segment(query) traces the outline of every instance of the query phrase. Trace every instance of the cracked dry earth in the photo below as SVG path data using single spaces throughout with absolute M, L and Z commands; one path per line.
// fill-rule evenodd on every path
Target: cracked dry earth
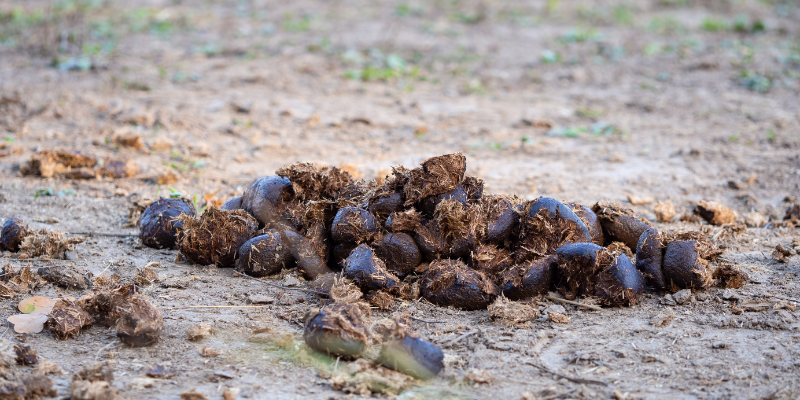
M 74 260 L 19 259 L 6 251 L 0 263 L 19 267 L 77 268 L 97 275 L 116 273 L 126 280 L 153 261 L 160 281 L 142 290 L 165 313 L 162 341 L 148 348 L 127 348 L 107 329 L 93 326 L 74 339 L 58 340 L 47 331 L 20 339 L 6 323 L 3 338 L 23 341 L 64 373 L 52 375 L 59 397 L 68 396 L 72 374 L 89 365 L 109 360 L 115 367 L 115 384 L 125 397 L 175 399 L 192 388 L 212 399 L 238 392 L 238 398 L 347 398 L 361 396 L 335 389 L 326 367 L 342 368 L 351 362 L 315 359 L 301 343 L 304 315 L 324 305 L 314 294 L 282 290 L 233 275 L 232 270 L 197 266 L 176 258 L 178 251 L 144 248 L 127 221 L 134 200 L 169 195 L 167 188 L 222 200 L 239 194 L 254 180 L 296 160 L 349 168 L 366 180 L 385 175 L 394 164 L 414 167 L 429 156 L 462 151 L 467 156 L 467 174 L 484 178 L 487 192 L 518 195 L 529 200 L 541 195 L 590 205 L 602 200 L 620 202 L 662 229 L 699 229 L 725 250 L 723 256 L 749 274 L 742 289 L 709 289 L 678 298 L 650 292 L 638 306 L 594 311 L 542 299 L 538 309 L 565 313 L 570 321 L 556 324 L 545 316 L 523 325 L 507 326 L 489 318 L 487 311 L 462 311 L 434 306 L 426 301 L 395 301 L 389 310 L 373 310 L 373 320 L 406 312 L 431 324 L 412 320 L 412 328 L 444 348 L 446 367 L 440 376 L 401 396 L 440 398 L 444 393 L 469 398 L 797 398 L 800 394 L 800 256 L 779 262 L 770 256 L 777 243 L 788 247 L 800 229 L 779 225 L 785 211 L 800 195 L 800 86 L 788 75 L 764 94 L 740 86 L 728 41 L 753 42 L 757 52 L 782 52 L 781 42 L 800 35 L 799 13 L 775 14 L 767 3 L 711 1 L 682 7 L 654 1 L 633 5 L 634 21 L 628 26 L 596 21 L 603 40 L 558 45 L 558 38 L 585 22 L 580 11 L 589 5 L 606 14 L 617 3 L 564 1 L 552 12 L 543 4 L 434 2 L 417 5 L 422 11 L 400 19 L 392 2 L 228 2 L 193 4 L 152 0 L 101 6 L 92 16 L 110 18 L 144 6 L 186 23 L 165 40 L 144 32 L 120 36 L 116 52 L 101 69 L 62 72 L 50 67 L 50 59 L 25 47 L 0 47 L 0 92 L 5 99 L 0 112 L 7 138 L 0 161 L 0 223 L 15 215 L 38 229 L 125 234 L 130 237 L 92 235 L 73 252 Z M 36 150 L 63 149 L 133 160 L 141 172 L 130 178 L 79 181 L 22 176 L 18 169 Z M 426 80 L 397 79 L 364 82 L 343 77 L 350 67 L 340 56 L 349 49 L 372 49 L 419 56 Z M 656 222 L 654 203 L 669 200 L 683 216 L 700 200 L 717 200 L 732 208 L 749 227 L 741 233 L 695 221 Z M 765 19 L 767 30 L 757 35 L 704 31 L 697 28 L 705 15 L 732 17 L 742 13 Z M 640 49 L 650 42 L 679 43 L 689 37 L 704 43 L 704 47 L 646 57 Z M 665 15 L 687 27 L 688 32 L 665 34 L 647 28 L 648 22 Z M 312 15 L 310 29 L 299 31 L 280 27 L 285 15 Z M 83 292 L 44 285 L 29 295 L 79 297 Z M 186 329 L 202 323 L 212 324 L 212 335 L 196 342 L 186 340 Z M 266 280 L 298 288 L 307 284 L 295 270 Z M 486 14 L 483 20 L 465 25 L 448 16 L 461 9 Z M 144 373 L 157 363 L 177 371 L 168 379 L 148 379 Z M 778 71 L 788 68 L 776 56 L 753 60 L 757 68 Z M 142 137 L 142 149 L 116 145 L 113 138 L 134 133 Z M 23 295 L 0 300 L 3 320 L 14 313 Z M 542 51 L 559 46 L 564 63 L 541 63 Z M 532 25 L 502 17 L 512 8 L 532 18 Z M 192 50 L 207 42 L 221 43 L 221 50 L 211 55 Z M 601 46 L 625 48 L 622 58 L 606 59 Z M 589 127 L 599 122 L 611 123 L 613 133 L 596 135 Z M 196 80 L 164 79 L 162 71 L 182 71 Z M 250 32 L 269 21 L 279 26 L 267 36 Z M 533 362 L 561 375 L 605 383 L 580 383 L 537 369 Z M 50 188 L 71 195 L 34 197 L 35 191 Z M 628 194 L 653 198 L 648 204 L 630 205 Z M 241 308 L 170 308 L 199 305 L 259 307 Z M 567 127 L 584 127 L 577 136 L 560 134 Z M 205 346 L 222 353 L 213 358 L 200 355 Z M 329 41 L 322 50 L 314 48 L 322 37 Z M 167 185 L 157 180 L 174 174 Z

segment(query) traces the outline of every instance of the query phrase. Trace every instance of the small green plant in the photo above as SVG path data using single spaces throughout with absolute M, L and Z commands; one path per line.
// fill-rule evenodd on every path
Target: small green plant
M 565 35 L 560 36 L 558 40 L 563 44 L 574 43 L 579 43 L 599 39 L 599 34 L 595 29 L 591 29 L 575 28 Z
M 630 25 L 634 22 L 635 16 L 628 6 L 624 5 L 618 5 L 613 8 L 612 12 L 612 16 L 615 22 L 618 24 Z
M 728 21 L 722 18 L 716 17 L 707 17 L 702 20 L 701 27 L 704 31 L 711 32 L 722 32 L 726 31 L 730 29 L 730 25 Z
M 69 195 L 74 195 L 77 193 L 72 189 L 64 189 L 57 192 L 54 191 L 54 187 L 50 186 L 49 188 L 36 190 L 34 194 L 34 198 L 42 197 L 47 196 L 52 196 L 63 197 Z
M 772 82 L 770 78 L 759 73 L 752 71 L 742 71 L 739 77 L 739 81 L 740 85 L 750 90 L 760 93 L 768 93 L 772 86 Z
M 545 133 L 547 136 L 558 137 L 577 137 L 588 132 L 585 128 L 571 126 L 573 127 L 560 127 L 554 128 Z
M 183 193 L 171 187 L 168 187 L 168 189 L 170 192 L 169 198 L 179 198 L 183 196 Z
M 686 31 L 686 27 L 679 21 L 673 17 L 669 16 L 663 17 L 656 17 L 652 19 L 648 25 L 648 30 L 661 34 L 677 34 L 682 33 Z
M 296 18 L 290 13 L 284 15 L 282 27 L 285 31 L 292 32 L 302 32 L 309 31 L 311 27 L 312 18 L 309 16 L 304 16 L 300 18 Z
M 561 55 L 557 52 L 550 50 L 544 50 L 541 55 L 541 60 L 546 64 L 551 64 L 560 63 L 561 61 Z
M 595 118 L 599 117 L 603 115 L 603 111 L 599 109 L 587 108 L 581 108 L 577 110 L 577 115 L 586 118 Z

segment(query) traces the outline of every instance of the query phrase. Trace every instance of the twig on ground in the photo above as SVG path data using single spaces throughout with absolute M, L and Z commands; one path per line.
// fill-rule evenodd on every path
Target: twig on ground
M 446 321 L 431 321 L 418 318 L 411 316 L 409 318 L 416 321 L 431 324 L 437 324 L 446 323 Z
M 281 289 L 288 290 L 302 291 L 311 293 L 316 294 L 320 296 L 328 298 L 330 295 L 326 293 L 313 290 L 312 289 L 302 288 L 287 287 L 275 284 L 256 278 L 248 276 L 239 272 L 235 271 L 234 275 L 246 278 L 252 280 L 257 281 L 269 286 Z
M 600 381 L 586 379 L 580 378 L 575 378 L 558 373 L 551 370 L 545 367 L 529 361 L 525 363 L 534 367 L 544 372 L 549 373 L 556 376 L 576 383 L 589 384 L 595 384 L 604 386 L 608 386 L 608 383 Z
M 250 305 L 232 305 L 228 306 L 183 306 L 167 307 L 163 309 L 169 310 L 176 309 L 191 309 L 214 308 L 261 308 L 264 306 Z
M 556 301 L 587 308 L 598 311 L 602 311 L 602 308 L 598 306 L 594 305 L 585 304 L 556 297 L 548 295 L 546 295 L 545 298 Z
M 102 232 L 95 232 L 90 231 L 86 232 L 67 232 L 72 235 L 89 236 L 95 236 L 116 237 L 134 237 L 138 236 L 138 233 L 124 233 Z
M 473 335 L 481 331 L 479 330 L 481 329 L 475 329 L 475 330 L 465 333 L 446 343 L 446 346 L 450 346 L 458 342 L 463 339 Z

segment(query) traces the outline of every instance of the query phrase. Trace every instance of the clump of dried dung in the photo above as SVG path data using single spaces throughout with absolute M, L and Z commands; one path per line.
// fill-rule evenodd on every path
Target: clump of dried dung
M 667 223 L 671 221 L 677 214 L 673 205 L 670 201 L 656 203 L 654 207 L 654 212 L 657 219 L 661 222 Z
M 69 172 L 74 168 L 92 168 L 98 163 L 95 157 L 72 152 L 44 150 L 33 155 L 33 157 L 19 168 L 23 175 L 33 175 L 47 178 L 62 174 Z
M 587 226 L 583 222 L 570 208 L 555 199 L 544 197 L 539 198 L 522 204 L 519 208 L 520 222 L 517 248 L 514 260 L 519 263 L 551 254 L 565 243 L 591 242 L 591 236 Z
M 46 325 L 55 336 L 62 340 L 78 335 L 82 329 L 87 327 L 94 323 L 94 319 L 83 308 L 73 301 L 59 298 L 49 315 Z
M 355 357 L 361 354 L 365 349 L 368 337 L 360 308 L 351 304 L 337 303 L 320 311 L 307 322 L 304 332 L 304 340 L 311 348 L 334 356 Z
M 24 259 L 36 257 L 44 257 L 54 259 L 66 259 L 66 253 L 75 249 L 75 245 L 83 242 L 86 239 L 82 237 L 69 237 L 66 233 L 55 230 L 48 230 L 44 229 L 39 231 L 33 231 L 25 237 L 20 245 L 20 251 L 19 259 Z
M 715 225 L 720 225 L 729 224 L 735 222 L 737 218 L 737 216 L 735 212 L 726 206 L 718 202 L 712 201 L 699 201 L 694 211 L 694 212 L 709 223 Z
M 729 264 L 722 264 L 714 272 L 712 276 L 716 281 L 716 285 L 722 288 L 731 289 L 737 289 L 743 286 L 747 282 L 748 278 L 747 274 L 740 268 Z
M 202 265 L 214 264 L 220 267 L 230 267 L 234 266 L 236 255 L 240 247 L 255 234 L 257 227 L 257 220 L 243 210 L 222 211 L 212 206 L 198 219 L 183 214 L 178 218 L 183 224 L 183 228 L 179 230 L 178 246 L 181 252 L 194 263 Z
M 505 296 L 499 296 L 488 308 L 489 315 L 492 319 L 507 325 L 516 325 L 525 323 L 534 320 L 541 314 L 536 306 L 535 302 L 530 304 L 526 303 L 516 302 L 509 301 Z
M 406 206 L 413 204 L 429 196 L 447 192 L 453 190 L 462 182 L 466 168 L 466 157 L 459 153 L 458 153 L 429 158 L 424 162 L 421 167 L 410 171 L 409 179 L 404 187 L 404 191 L 406 198 Z

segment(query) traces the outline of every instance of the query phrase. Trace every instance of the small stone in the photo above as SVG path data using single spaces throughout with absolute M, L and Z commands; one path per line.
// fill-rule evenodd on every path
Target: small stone
M 290 276 L 286 278 L 283 284 L 283 286 L 287 287 L 291 287 L 299 285 L 299 283 L 298 279 L 292 276 Z
M 683 289 L 673 294 L 674 301 L 678 304 L 686 304 L 694 302 L 695 300 L 690 289 Z
M 548 314 L 552 312 L 557 313 L 564 314 L 566 313 L 566 309 L 561 305 L 556 304 L 548 307 L 544 310 L 544 314 Z
M 211 334 L 212 326 L 206 323 L 201 323 L 190 328 L 186 330 L 187 339 L 193 341 L 201 339 L 206 337 Z
M 153 378 L 143 377 L 139 377 L 132 380 L 128 385 L 129 388 L 133 390 L 139 390 L 153 387 L 157 381 Z
M 249 302 L 252 304 L 271 304 L 275 302 L 275 297 L 261 294 L 251 294 L 248 298 Z
M 726 289 L 720 294 L 721 298 L 725 300 L 732 301 L 741 302 L 742 298 L 740 294 L 735 291 L 731 289 Z
M 668 305 L 675 305 L 677 304 L 674 298 L 671 294 L 666 294 L 661 300 L 661 304 Z
M 727 346 L 725 342 L 714 342 L 711 346 L 712 349 L 725 349 Z

